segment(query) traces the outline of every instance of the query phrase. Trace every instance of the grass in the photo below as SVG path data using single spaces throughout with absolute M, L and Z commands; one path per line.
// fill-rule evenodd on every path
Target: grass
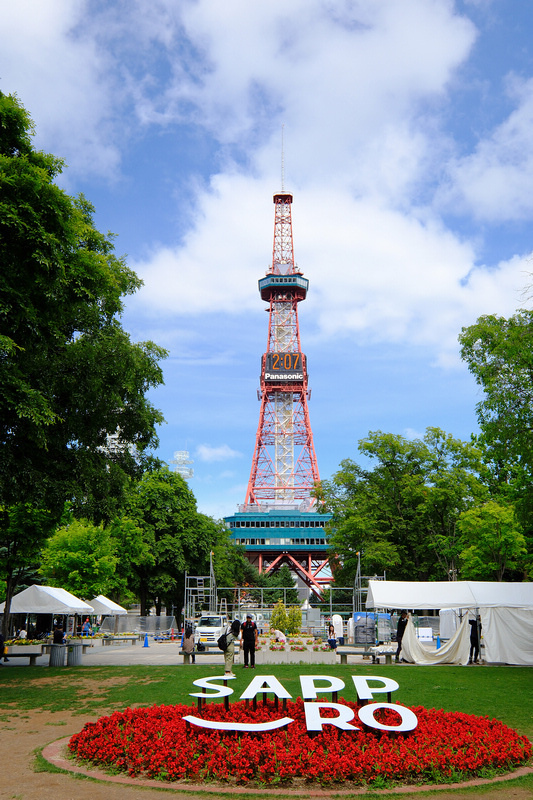
M 256 674 L 274 674 L 295 699 L 300 693 L 299 674 L 324 674 L 342 678 L 346 688 L 340 695 L 354 701 L 355 691 L 351 675 L 377 675 L 394 678 L 399 684 L 399 689 L 392 694 L 392 700 L 407 705 L 419 705 L 488 716 L 502 721 L 533 741 L 533 669 L 516 667 L 413 667 L 405 665 L 353 666 L 280 665 L 252 671 L 235 666 L 236 680 L 230 681 L 235 701 Z M 52 668 L 32 667 L 5 670 L 0 675 L 0 720 L 26 715 L 28 711 L 46 711 L 58 714 L 59 726 L 61 712 L 70 711 L 80 716 L 80 730 L 84 723 L 83 717 L 100 716 L 131 705 L 138 706 L 158 704 L 192 703 L 189 693 L 199 691 L 192 683 L 195 678 L 220 675 L 222 667 L 196 665 L 195 667 L 153 666 Z M 461 789 L 460 795 L 469 794 L 502 800 L 509 795 L 510 783 L 500 787 L 496 784 L 492 787 Z M 518 797 L 533 797 L 533 775 L 512 782 L 513 791 L 518 790 Z M 454 792 L 438 793 L 438 799 L 453 798 Z M 386 695 L 377 695 L 376 699 L 386 700 Z M 401 794 L 404 800 L 412 795 Z

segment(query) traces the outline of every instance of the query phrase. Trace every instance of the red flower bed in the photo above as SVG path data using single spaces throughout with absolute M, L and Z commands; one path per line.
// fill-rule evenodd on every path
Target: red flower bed
M 267 784 L 300 778 L 325 784 L 347 781 L 356 784 L 428 783 L 463 780 L 500 770 L 508 770 L 528 760 L 533 752 L 530 742 L 497 720 L 460 713 L 413 707 L 418 720 L 418 727 L 406 735 L 373 730 L 343 731 L 327 724 L 321 732 L 311 736 L 306 731 L 303 701 L 287 702 L 286 712 L 276 711 L 273 703 L 259 703 L 256 712 L 242 701 L 231 704 L 229 711 L 215 702 L 203 707 L 202 716 L 207 719 L 222 721 L 261 722 L 287 715 L 295 720 L 288 728 L 260 734 L 237 734 L 191 727 L 187 730 L 182 717 L 188 714 L 199 715 L 195 707 L 183 705 L 128 709 L 85 725 L 82 731 L 71 738 L 69 746 L 77 758 L 124 771 L 133 776 L 145 776 L 170 781 L 184 779 L 196 781 L 215 780 L 230 782 Z M 399 715 L 387 708 L 375 713 L 381 722 L 394 725 L 399 723 Z M 343 701 L 356 710 L 356 704 Z

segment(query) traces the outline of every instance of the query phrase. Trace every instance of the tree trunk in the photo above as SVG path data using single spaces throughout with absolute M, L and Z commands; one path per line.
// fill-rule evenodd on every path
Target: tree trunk
M 8 570 L 6 574 L 6 592 L 4 612 L 3 617 L 2 634 L 5 640 L 9 638 L 9 631 L 11 619 L 10 608 L 14 590 L 14 581 L 13 570 Z

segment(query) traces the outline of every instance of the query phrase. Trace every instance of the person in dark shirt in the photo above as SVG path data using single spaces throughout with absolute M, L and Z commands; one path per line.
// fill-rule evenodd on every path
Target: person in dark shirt
M 475 620 L 469 620 L 470 630 L 470 649 L 469 664 L 475 663 L 479 663 L 479 634 L 481 630 L 481 623 L 479 615 Z
M 398 621 L 397 630 L 397 635 L 396 639 L 397 643 L 397 650 L 395 660 L 399 663 L 403 637 L 408 620 L 408 615 L 406 610 L 402 610 Z
M 63 629 L 59 626 L 54 627 L 53 638 L 53 643 L 56 644 L 63 644 L 64 642 L 64 633 Z
M 241 632 L 242 636 L 241 640 L 241 644 L 244 654 L 244 668 L 248 668 L 248 662 L 250 662 L 250 666 L 253 670 L 255 667 L 255 652 L 258 641 L 258 630 L 256 624 L 253 620 L 251 614 L 248 614 L 246 620 L 241 626 Z

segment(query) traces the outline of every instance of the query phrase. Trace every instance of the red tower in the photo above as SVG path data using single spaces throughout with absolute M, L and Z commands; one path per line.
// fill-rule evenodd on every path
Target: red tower
M 301 349 L 298 316 L 298 303 L 306 298 L 308 282 L 294 262 L 291 209 L 293 195 L 284 191 L 274 195 L 275 213 L 272 267 L 259 282 L 260 297 L 269 304 L 269 318 L 267 352 L 263 354 L 261 363 L 260 392 L 261 407 L 251 470 L 244 508 L 250 511 L 264 505 L 276 507 L 303 505 L 310 508 L 313 502 L 310 493 L 319 475 L 308 411 L 308 382 L 306 358 Z

